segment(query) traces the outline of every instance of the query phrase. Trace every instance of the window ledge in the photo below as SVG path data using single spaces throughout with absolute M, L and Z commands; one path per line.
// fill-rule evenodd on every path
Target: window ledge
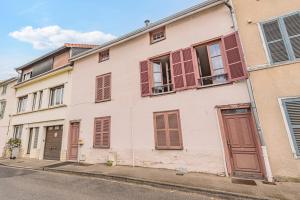
M 228 82 L 224 83 L 217 84 L 205 85 L 203 86 L 199 85 L 198 84 L 197 89 L 201 89 L 214 87 L 228 85 L 233 83 L 231 82 Z
M 182 147 L 174 147 L 172 148 L 173 147 L 168 147 L 162 148 L 164 147 L 159 148 L 161 147 L 156 147 L 155 150 L 160 151 L 182 151 L 185 149 Z
M 261 70 L 266 69 L 277 67 L 280 67 L 285 65 L 289 65 L 293 64 L 300 63 L 300 59 L 296 59 L 298 60 L 288 61 L 286 61 L 278 63 L 272 63 L 259 65 L 253 66 L 249 66 L 248 69 L 249 72 Z
M 167 92 L 155 94 L 150 95 L 150 97 L 154 97 L 159 96 L 170 94 L 176 93 L 176 91 L 169 91 L 171 92 Z
M 64 104 L 62 105 L 54 106 L 50 107 L 37 110 L 31 111 L 22 112 L 12 115 L 13 116 L 18 116 L 28 114 L 39 112 L 50 110 L 64 107 L 66 107 L 68 106 Z
M 150 43 L 151 45 L 155 44 L 164 40 L 166 40 L 166 37 L 162 38 L 158 40 L 152 41 Z
M 108 100 L 95 101 L 96 104 L 101 103 L 108 102 L 112 100 L 110 99 L 106 99 Z

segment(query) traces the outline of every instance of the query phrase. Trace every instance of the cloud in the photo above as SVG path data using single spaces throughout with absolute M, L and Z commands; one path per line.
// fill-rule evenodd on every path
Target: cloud
M 56 25 L 52 26 L 48 26 L 40 28 L 34 28 L 31 26 L 27 26 L 17 31 L 9 33 L 9 37 L 10 36 L 20 41 L 32 44 L 34 49 L 43 50 L 53 49 L 61 46 L 65 43 L 73 43 L 96 44 L 100 44 L 116 38 L 114 35 L 110 34 L 104 33 L 100 31 L 82 32 L 74 30 L 68 29 L 64 29 Z

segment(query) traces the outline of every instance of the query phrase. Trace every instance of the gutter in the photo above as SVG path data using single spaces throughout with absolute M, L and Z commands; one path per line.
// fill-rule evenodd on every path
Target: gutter
M 218 5 L 225 3 L 224 0 L 209 0 L 195 6 L 191 7 L 187 9 L 170 16 L 153 23 L 152 23 L 145 27 L 138 29 L 137 30 L 130 33 L 124 35 L 116 39 L 103 44 L 93 49 L 86 51 L 71 58 L 70 57 L 70 61 L 75 61 L 85 57 L 101 51 L 112 47 L 127 41 L 135 38 L 139 36 L 152 31 L 158 28 L 159 27 L 167 25 L 173 22 L 189 16 L 199 12 Z

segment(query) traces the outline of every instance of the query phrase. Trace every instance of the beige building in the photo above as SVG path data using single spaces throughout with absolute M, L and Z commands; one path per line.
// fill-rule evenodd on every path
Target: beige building
M 17 78 L 11 78 L 9 79 L 4 81 L 0 83 L 0 157 L 4 155 L 4 151 L 6 143 L 8 139 L 8 135 L 11 122 L 11 115 L 14 109 L 16 104 L 15 91 L 14 86 L 17 82 Z
M 109 161 L 115 164 L 158 168 L 177 169 L 198 172 L 203 172 L 251 178 L 262 178 L 268 176 L 265 167 L 265 161 L 250 105 L 251 99 L 248 93 L 246 69 L 244 63 L 241 47 L 229 6 L 222 1 L 212 0 L 200 4 L 154 23 L 147 23 L 144 27 L 98 47 L 71 58 L 74 63 L 71 79 L 72 84 L 68 117 L 68 122 L 70 127 L 67 160 L 79 160 L 90 163 L 105 163 Z
M 248 69 L 250 73 L 250 78 L 259 118 L 261 126 L 261 131 L 264 136 L 264 141 L 268 149 L 269 158 L 272 172 L 275 179 L 300 178 L 300 117 L 300 81 L 299 77 L 300 71 L 300 0 L 290 0 L 286 1 L 280 0 L 233 0 L 236 17 Z
M 38 159 L 59 160 L 66 160 L 67 141 L 68 125 L 66 119 L 68 106 L 70 102 L 71 93 L 71 77 L 72 65 L 69 61 L 70 57 L 96 46 L 87 45 L 65 44 L 64 46 L 38 58 L 16 69 L 20 75 L 17 84 L 14 85 L 17 102 L 12 111 L 11 127 L 9 134 L 9 138 L 20 138 L 22 141 L 21 155 L 19 156 Z

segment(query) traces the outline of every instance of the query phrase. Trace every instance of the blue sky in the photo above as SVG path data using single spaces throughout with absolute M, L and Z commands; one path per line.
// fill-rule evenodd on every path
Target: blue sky
M 29 0 L 24 1 L 14 0 L 1 1 L 0 18 L 0 80 L 8 78 L 14 75 L 14 68 L 15 68 L 43 54 L 60 46 L 66 42 L 91 43 L 101 43 L 119 36 L 142 26 L 145 19 L 155 21 L 203 1 L 204 0 L 125 0 L 121 1 L 113 0 L 108 1 L 92 0 Z

